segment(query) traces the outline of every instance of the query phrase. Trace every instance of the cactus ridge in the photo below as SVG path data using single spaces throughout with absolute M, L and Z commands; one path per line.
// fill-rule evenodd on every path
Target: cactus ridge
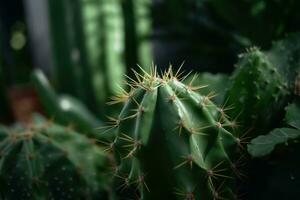
M 0 134 L 1 141 L 0 146 L 0 196 L 4 199 L 93 199 L 107 196 L 107 189 L 109 181 L 104 172 L 108 160 L 102 150 L 85 137 L 75 132 L 70 128 L 57 125 L 50 121 L 39 122 L 26 129 L 13 131 L 8 129 L 1 129 Z
M 237 155 L 236 151 L 241 144 L 239 139 L 234 137 L 232 133 L 234 123 L 225 115 L 226 107 L 219 107 L 210 101 L 213 95 L 200 95 L 194 91 L 199 90 L 204 86 L 193 86 L 193 78 L 188 85 L 179 82 L 187 77 L 179 70 L 175 72 L 171 67 L 160 75 L 158 75 L 156 67 L 152 67 L 149 73 L 141 68 L 144 74 L 140 74 L 134 71 L 135 79 L 129 78 L 130 91 L 113 98 L 111 103 L 125 102 L 124 107 L 117 118 L 112 118 L 109 127 L 117 130 L 117 137 L 108 145 L 114 152 L 117 164 L 115 168 L 115 182 L 118 193 L 121 197 L 124 193 L 132 194 L 133 188 L 138 187 L 139 195 L 142 199 L 220 199 L 232 196 L 231 186 L 235 172 L 233 168 Z

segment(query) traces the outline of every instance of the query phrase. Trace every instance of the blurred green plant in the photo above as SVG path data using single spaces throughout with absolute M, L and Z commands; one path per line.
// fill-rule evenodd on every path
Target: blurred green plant
M 226 95 L 227 104 L 234 106 L 227 114 L 231 117 L 239 116 L 237 120 L 241 123 L 243 129 L 247 131 L 251 130 L 251 136 L 255 136 L 262 132 L 270 131 L 283 117 L 285 107 L 293 95 L 294 89 L 294 83 L 300 67 L 300 59 L 299 55 L 300 51 L 300 34 L 292 34 L 283 40 L 278 42 L 274 43 L 272 48 L 268 51 L 262 51 L 256 48 L 249 49 L 247 53 L 241 54 L 235 70 L 232 76 L 232 83 Z
M 96 132 L 96 128 L 102 125 L 102 122 L 97 119 L 86 107 L 85 105 L 75 98 L 71 96 L 67 95 L 57 95 L 51 86 L 44 74 L 39 70 L 35 70 L 32 75 L 32 82 L 37 92 L 40 101 L 48 117 L 58 123 L 64 125 L 73 127 L 76 130 L 94 138 L 97 137 Z
M 300 19 L 300 15 L 298 10 L 300 3 L 298 0 L 275 0 L 277 1 L 263 0 L 209 0 L 207 2 L 222 20 L 230 26 L 236 31 L 240 34 L 250 39 L 253 45 L 257 45 L 261 47 L 270 47 L 272 40 L 277 40 L 281 38 L 286 34 L 294 31 L 299 30 L 299 26 L 298 22 Z
M 74 0 L 59 1 L 49 1 L 52 38 L 52 43 L 54 58 L 54 75 L 55 85 L 59 92 L 67 93 L 76 97 L 83 101 L 88 107 L 100 117 L 103 117 L 105 110 L 105 103 L 111 95 L 116 94 L 123 85 L 123 74 L 125 71 L 125 67 L 123 59 L 124 49 L 123 34 L 124 36 L 123 24 L 121 16 L 121 8 L 118 0 L 103 1 L 97 0 L 90 0 L 86 1 L 82 0 Z
M 4 79 L 3 66 L 1 55 L 1 52 L 0 55 L 0 100 L 1 104 L 0 109 L 0 122 L 7 122 L 11 120 L 12 116 L 11 110 L 8 98 L 6 84 Z M 0 39 L 1 41 L 1 37 Z
M 106 173 L 107 168 L 108 158 L 101 148 L 85 137 L 66 127 L 57 125 L 50 121 L 47 121 L 39 116 L 35 116 L 33 124 L 26 128 L 20 126 L 10 129 L 4 127 L 0 127 L 0 157 L 1 161 L 0 170 L 0 195 L 1 199 L 22 199 L 26 200 L 51 199 L 106 199 L 109 192 L 109 187 L 110 179 Z
M 148 70 L 152 64 L 153 60 L 152 46 L 151 42 L 151 37 L 153 34 L 153 24 L 152 20 L 153 16 L 152 9 L 151 10 L 153 1 L 149 0 L 140 0 L 138 1 L 134 0 L 122 0 L 123 16 L 124 23 L 125 29 L 125 48 L 126 64 L 128 67 L 136 69 L 136 65 L 138 64 Z M 131 70 L 128 70 L 127 73 L 131 74 Z
M 281 144 L 287 147 L 289 143 L 299 143 L 300 133 L 300 102 L 299 98 L 296 100 L 291 104 L 286 107 L 285 122 L 289 127 L 283 128 L 276 128 L 266 135 L 262 135 L 255 138 L 248 144 L 248 152 L 254 157 L 262 157 L 268 155 L 274 151 L 275 147 Z

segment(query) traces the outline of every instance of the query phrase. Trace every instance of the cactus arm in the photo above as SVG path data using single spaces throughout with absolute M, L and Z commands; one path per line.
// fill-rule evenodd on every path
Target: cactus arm
M 32 76 L 32 81 L 40 98 L 41 103 L 47 114 L 52 117 L 60 123 L 67 125 L 72 124 L 79 130 L 93 135 L 96 127 L 101 125 L 101 122 L 94 117 L 81 102 L 72 97 L 65 95 L 57 96 L 55 92 L 51 87 L 48 81 L 44 75 L 41 71 L 35 71 Z

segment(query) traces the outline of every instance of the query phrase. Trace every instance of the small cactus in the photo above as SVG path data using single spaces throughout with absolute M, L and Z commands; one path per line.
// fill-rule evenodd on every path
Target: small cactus
M 270 127 L 278 117 L 280 112 L 286 103 L 286 98 L 289 94 L 288 89 L 288 85 L 285 80 L 275 67 L 269 60 L 266 54 L 256 48 L 254 48 L 241 56 L 237 66 L 237 68 L 232 77 L 232 84 L 225 98 L 229 105 L 234 104 L 233 109 L 229 111 L 229 116 L 239 116 L 238 119 L 241 124 L 248 128 L 258 128 L 263 131 Z
M 238 120 L 245 127 L 251 130 L 251 135 L 254 136 L 261 132 L 271 131 L 275 123 L 273 122 L 279 122 L 283 118 L 284 110 L 293 93 L 295 81 L 299 68 L 300 61 L 298 57 L 300 50 L 300 45 L 299 34 L 293 34 L 283 40 L 275 43 L 274 44 L 270 51 L 263 52 L 257 48 L 252 48 L 245 53 L 241 54 L 235 71 L 232 77 L 232 85 L 230 86 L 225 98 L 227 105 L 234 104 L 233 109 L 228 112 L 228 116 L 235 116 L 239 115 Z
M 0 130 L 0 195 L 1 199 L 13 200 L 14 199 L 30 200 L 35 199 L 55 199 L 59 200 L 76 199 L 99 199 L 107 197 L 109 179 L 105 174 L 105 167 L 108 161 L 107 157 L 102 150 L 91 142 L 85 137 L 75 132 L 68 128 L 60 126 L 48 121 L 38 120 L 35 124 L 25 130 L 12 130 L 2 127 Z
M 117 136 L 110 146 L 114 152 L 117 164 L 115 185 L 121 198 L 131 193 L 132 198 L 136 198 L 133 192 L 136 186 L 139 190 L 138 196 L 142 199 L 211 199 L 232 198 L 233 194 L 231 187 L 236 166 L 234 162 L 236 155 L 236 150 L 241 143 L 240 139 L 235 138 L 231 132 L 235 126 L 235 122 L 228 119 L 224 107 L 218 107 L 210 101 L 210 95 L 203 95 L 196 93 L 202 86 L 185 85 L 179 81 L 180 72 L 174 73 L 171 68 L 160 76 L 156 72 L 156 68 L 152 68 L 151 73 L 144 72 L 144 76 L 135 72 L 137 81 L 131 80 L 132 91 L 113 99 L 113 103 L 126 102 L 119 116 L 113 119 L 111 127 L 117 129 Z

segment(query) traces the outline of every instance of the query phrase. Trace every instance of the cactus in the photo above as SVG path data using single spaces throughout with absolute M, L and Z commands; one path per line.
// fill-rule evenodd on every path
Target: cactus
M 37 70 L 32 73 L 32 81 L 35 88 L 39 97 L 39 99 L 47 115 L 54 120 L 59 123 L 67 126 L 71 124 L 75 129 L 79 131 L 87 134 L 91 136 L 95 137 L 95 128 L 101 125 L 101 121 L 97 120 L 91 112 L 79 101 L 75 98 L 65 95 L 57 95 L 53 89 L 45 76 L 41 70 Z
M 123 74 L 125 73 L 124 54 L 124 27 L 122 19 L 122 10 L 120 0 L 90 0 L 86 1 L 80 0 L 82 6 L 81 10 L 83 21 L 82 26 L 83 26 L 85 41 L 87 56 L 88 61 L 93 74 L 93 92 L 96 96 L 97 104 L 103 107 L 110 97 L 118 93 L 121 85 L 123 87 Z M 103 109 L 98 112 L 104 113 Z
M 286 38 L 273 43 L 273 44 L 272 48 L 268 51 L 266 53 L 268 57 L 273 64 L 278 70 L 281 75 L 283 75 L 283 76 L 289 87 L 289 90 L 293 90 L 295 81 L 300 69 L 300 60 L 299 56 L 300 52 L 300 33 L 295 33 L 293 34 L 289 34 Z
M 271 126 L 279 115 L 286 102 L 286 98 L 289 94 L 288 89 L 288 85 L 275 67 L 264 53 L 257 49 L 252 49 L 247 53 L 242 55 L 237 65 L 237 68 L 232 77 L 232 84 L 228 91 L 225 99 L 228 100 L 228 105 L 234 104 L 234 109 L 229 111 L 229 115 L 239 116 L 238 120 L 244 126 L 248 128 L 258 128 L 262 131 L 264 131 Z
M 95 104 L 94 97 L 92 97 L 88 94 L 91 90 L 92 86 L 91 80 L 84 80 L 85 77 L 91 77 L 91 68 L 83 65 L 86 65 L 85 53 L 83 48 L 84 46 L 82 39 L 82 31 L 79 27 L 82 21 L 80 17 L 80 12 L 75 13 L 76 9 L 78 12 L 78 1 L 68 1 L 70 0 L 63 1 L 51 0 L 49 3 L 49 14 L 52 45 L 51 44 L 53 55 L 53 74 L 55 82 L 55 85 L 59 91 L 78 97 L 86 103 L 90 105 Z
M 132 0 L 122 1 L 123 15 L 124 22 L 125 28 L 125 49 L 126 65 L 132 68 L 136 68 L 136 65 L 139 64 L 142 66 L 150 66 L 153 60 L 153 55 L 151 43 L 150 38 L 153 34 L 152 21 L 151 19 L 152 15 L 151 10 L 152 2 L 149 0 L 142 0 L 138 1 Z M 132 76 L 131 70 L 127 72 Z
M 300 45 L 299 34 L 295 34 L 282 41 L 275 43 L 273 48 L 267 52 L 263 52 L 256 48 L 251 48 L 249 52 L 241 55 L 237 64 L 237 68 L 232 77 L 232 84 L 227 92 L 225 100 L 228 105 L 234 104 L 234 108 L 228 112 L 229 116 L 235 116 L 239 115 L 238 121 L 248 129 L 251 129 L 254 136 L 261 132 L 269 131 L 274 125 L 282 119 L 284 113 L 284 109 L 293 93 L 295 80 L 299 66 L 300 61 L 298 57 L 300 49 Z
M 143 76 L 136 73 L 136 81 L 132 80 L 132 90 L 113 99 L 113 103 L 126 102 L 118 118 L 112 118 L 111 128 L 115 128 L 118 134 L 116 138 L 110 145 L 114 152 L 117 164 L 115 184 L 121 199 L 130 193 L 132 198 L 136 198 L 132 191 L 137 191 L 133 188 L 138 187 L 141 199 L 213 199 L 230 198 L 234 195 L 231 186 L 236 169 L 234 160 L 237 155 L 235 151 L 241 143 L 240 139 L 235 138 L 230 131 L 235 126 L 234 122 L 227 119 L 225 112 L 226 108 L 218 107 L 210 101 L 210 96 L 205 96 L 194 92 L 202 87 L 189 84 L 185 85 L 179 81 L 180 72 L 174 73 L 170 67 L 161 77 L 156 73 L 156 69 L 152 68 L 151 73 L 144 72 Z
M 0 129 L 0 195 L 1 199 L 20 199 L 24 200 L 53 199 L 105 199 L 109 190 L 108 189 L 109 179 L 105 173 L 108 157 L 103 153 L 102 149 L 96 146 L 92 141 L 68 128 L 57 125 L 49 121 L 46 121 L 40 117 L 36 117 L 34 124 L 24 130 L 17 128 L 12 130 L 2 127 Z
M 123 55 L 124 51 L 123 42 L 123 27 L 121 7 L 118 0 L 108 0 L 104 1 L 98 0 L 69 0 L 63 1 L 49 0 L 50 15 L 54 60 L 54 73 L 55 85 L 60 92 L 66 93 L 76 97 L 83 101 L 92 110 L 101 118 L 105 112 L 105 104 L 109 97 L 116 94 L 119 88 L 123 83 L 123 74 L 125 71 L 125 67 L 123 63 Z

